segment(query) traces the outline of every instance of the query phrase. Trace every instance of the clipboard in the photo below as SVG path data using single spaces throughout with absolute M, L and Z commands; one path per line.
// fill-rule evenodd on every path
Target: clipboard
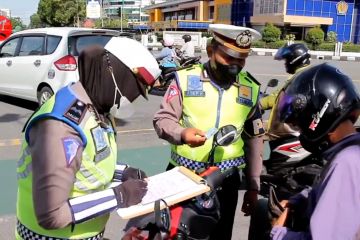
M 185 167 L 179 166 L 165 172 L 152 176 L 148 178 L 148 192 L 144 197 L 142 203 L 126 208 L 119 208 L 117 211 L 118 215 L 123 219 L 128 219 L 154 212 L 154 202 L 157 200 L 162 199 L 170 206 L 194 197 L 206 192 L 210 191 L 210 187 L 206 183 L 204 179 Z M 166 208 L 165 204 L 161 200 L 160 205 L 160 209 Z

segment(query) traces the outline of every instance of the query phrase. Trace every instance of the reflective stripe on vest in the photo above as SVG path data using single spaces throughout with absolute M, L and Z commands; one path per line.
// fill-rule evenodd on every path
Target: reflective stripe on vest
M 241 134 L 245 122 L 250 112 L 257 102 L 259 91 L 259 85 L 251 80 L 246 73 L 241 72 L 239 75 L 239 83 L 240 87 L 232 85 L 228 90 L 219 88 L 209 81 L 202 81 L 200 76 L 203 70 L 201 66 L 195 66 L 192 68 L 179 71 L 177 76 L 178 84 L 182 93 L 183 103 L 183 113 L 179 123 L 184 127 L 194 127 L 206 132 L 212 128 L 219 128 L 228 124 L 234 125 Z M 178 159 L 185 159 L 202 163 L 197 165 L 202 165 L 207 162 L 212 145 L 212 139 L 208 139 L 203 146 L 192 148 L 185 144 L 181 145 L 172 145 L 173 157 L 171 161 L 173 165 L 179 165 Z M 221 164 L 222 161 L 226 161 L 232 159 L 239 159 L 244 156 L 243 145 L 243 140 L 240 138 L 229 146 L 222 147 L 220 146 L 216 148 L 214 157 L 216 165 L 224 166 L 225 169 L 234 164 Z M 246 166 L 240 161 L 235 165 L 239 167 Z M 180 156 L 175 158 L 174 156 Z
M 32 174 L 31 167 L 32 160 L 28 145 L 29 132 L 34 123 L 39 120 L 48 118 L 55 119 L 62 121 L 74 128 L 80 135 L 84 144 L 81 166 L 75 177 L 74 187 L 70 193 L 69 198 L 71 198 L 106 189 L 109 185 L 112 179 L 115 169 L 116 159 L 117 152 L 111 149 L 116 149 L 116 143 L 114 135 L 114 131 L 110 131 L 100 128 L 92 112 L 87 111 L 82 121 L 79 125 L 62 117 L 65 112 L 77 98 L 70 89 L 64 88 L 59 91 L 43 105 L 32 117 L 28 123 L 25 130 L 25 140 L 22 146 L 22 154 L 17 167 L 18 179 L 17 217 L 20 222 L 32 231 L 38 234 L 55 238 L 76 239 L 84 239 L 96 236 L 102 232 L 109 217 L 108 213 L 82 223 L 75 225 L 73 231 L 70 226 L 61 229 L 53 230 L 47 230 L 38 225 L 37 219 L 35 215 L 32 193 Z M 96 140 L 92 134 L 96 130 L 102 134 L 106 147 L 103 149 L 97 149 Z

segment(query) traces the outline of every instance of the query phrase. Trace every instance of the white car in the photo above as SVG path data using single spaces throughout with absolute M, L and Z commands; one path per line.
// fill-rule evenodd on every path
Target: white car
M 111 37 L 120 35 L 118 31 L 101 29 L 73 28 L 63 27 L 55 28 L 51 28 L 33 29 L 17 32 L 0 44 L 0 94 L 8 95 L 32 101 L 36 101 L 41 105 L 57 91 L 70 83 L 78 80 L 77 61 L 80 52 L 86 47 L 90 45 L 99 44 L 103 46 L 109 41 Z

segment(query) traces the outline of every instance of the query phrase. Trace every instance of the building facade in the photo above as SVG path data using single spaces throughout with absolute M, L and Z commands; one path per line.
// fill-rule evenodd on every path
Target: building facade
M 123 15 L 129 22 L 140 23 L 144 22 L 148 22 L 149 18 L 149 16 L 144 10 L 145 7 L 150 5 L 160 3 L 165 1 L 163 0 L 103 0 L 103 7 L 104 15 L 111 18 L 118 17 L 119 17 L 121 10 L 123 14 Z
M 8 18 L 12 17 L 11 16 L 11 12 L 10 9 L 0 9 L 0 16 L 4 16 Z
M 149 25 L 154 29 L 193 29 L 204 30 L 211 23 L 221 23 L 232 24 L 240 26 L 246 26 L 261 30 L 266 23 L 271 23 L 282 28 L 285 33 L 292 33 L 298 38 L 303 38 L 308 30 L 312 27 L 319 25 L 326 32 L 333 31 L 337 33 L 338 40 L 343 42 L 353 41 L 351 42 L 360 43 L 360 0 L 202 0 L 198 1 L 194 0 L 171 0 L 158 4 L 152 4 L 145 8 L 149 14 Z

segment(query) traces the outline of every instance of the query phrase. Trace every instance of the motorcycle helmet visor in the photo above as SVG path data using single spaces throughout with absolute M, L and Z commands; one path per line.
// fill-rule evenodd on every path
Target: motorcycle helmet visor
M 279 118 L 280 122 L 287 123 L 292 129 L 296 131 L 300 131 L 300 130 L 297 118 L 298 119 L 299 110 L 295 107 L 298 100 L 298 97 L 287 93 L 285 91 L 281 91 L 278 96 L 277 100 L 274 107 L 275 111 L 278 115 L 278 120 Z
M 288 54 L 289 50 L 287 47 L 282 47 L 278 49 L 274 57 L 275 60 L 283 60 L 285 55 Z

